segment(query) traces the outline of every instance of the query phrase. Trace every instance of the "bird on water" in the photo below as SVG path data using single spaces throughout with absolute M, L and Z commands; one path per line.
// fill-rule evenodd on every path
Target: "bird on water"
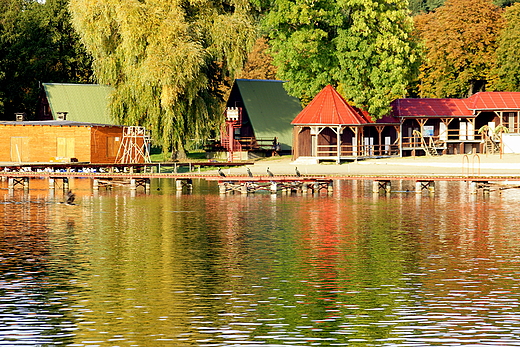
M 295 167 L 295 172 L 297 177 L 301 177 L 301 174 L 297 167 Z
M 253 176 L 253 175 L 250 169 L 248 168 L 246 168 L 248 176 L 252 178 Z
M 66 195 L 66 204 L 69 205 L 73 205 L 74 203 L 75 198 L 75 194 L 70 190 L 69 190 Z
M 267 167 L 267 173 L 269 177 L 274 177 L 273 173 L 269 170 L 269 167 Z
M 222 177 L 226 177 L 226 174 L 225 176 L 224 171 L 223 173 L 221 169 L 219 166 L 218 171 L 219 175 Z

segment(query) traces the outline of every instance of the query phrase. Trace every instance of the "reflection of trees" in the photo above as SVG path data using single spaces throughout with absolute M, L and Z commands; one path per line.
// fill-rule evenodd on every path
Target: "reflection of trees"
M 70 289 L 67 282 L 53 271 L 53 252 L 49 237 L 50 231 L 47 226 L 50 215 L 50 210 L 45 201 L 33 196 L 18 193 L 0 205 L 1 215 L 0 228 L 0 327 L 0 341 L 8 341 L 13 344 L 19 343 L 37 345 L 51 344 L 59 342 L 64 343 L 70 342 L 70 332 L 73 326 L 67 313 L 63 308 L 70 306 L 70 301 L 62 294 Z
M 197 340 L 223 344 L 226 335 L 235 334 L 259 343 L 281 343 L 295 337 L 307 341 L 331 341 L 352 343 L 351 338 L 364 339 L 373 344 L 399 334 L 399 327 L 421 323 L 406 321 L 399 317 L 428 312 L 443 313 L 448 306 L 436 307 L 429 302 L 458 303 L 445 299 L 463 291 L 469 303 L 477 308 L 479 296 L 492 301 L 492 290 L 513 287 L 515 268 L 510 259 L 501 259 L 498 267 L 494 254 L 518 254 L 519 243 L 513 226 L 520 223 L 516 205 L 508 201 L 509 193 L 484 199 L 467 197 L 456 189 L 439 185 L 439 194 L 449 190 L 449 196 L 421 197 L 408 193 L 372 198 L 371 190 L 360 183 L 342 182 L 342 192 L 333 196 L 278 196 L 273 199 L 268 194 L 220 196 L 214 187 L 196 185 L 193 194 L 175 195 L 175 186 L 163 181 L 160 191 L 133 196 L 126 190 L 100 191 L 97 197 L 81 196 L 79 206 L 35 204 L 3 204 L 4 214 L 0 268 L 5 283 L 0 282 L 0 297 L 23 281 L 25 287 L 20 292 L 35 302 L 18 309 L 40 312 L 44 309 L 57 314 L 46 321 L 53 326 L 62 327 L 65 319 L 78 327 L 70 341 L 129 341 L 148 346 L 163 346 L 165 340 L 184 345 L 197 345 Z M 477 293 L 469 293 L 467 287 L 473 281 L 482 286 Z

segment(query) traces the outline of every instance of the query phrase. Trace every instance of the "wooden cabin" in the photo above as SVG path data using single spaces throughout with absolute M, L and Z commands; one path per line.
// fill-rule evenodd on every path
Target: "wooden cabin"
M 253 158 L 257 156 L 267 156 L 278 153 L 286 152 L 290 153 L 292 146 L 292 130 L 291 121 L 301 110 L 301 105 L 298 99 L 288 95 L 283 86 L 284 81 L 272 80 L 257 80 L 237 79 L 233 86 L 226 104 L 225 120 L 220 133 L 220 141 L 208 151 L 215 151 L 219 150 L 227 155 L 229 159 L 240 159 L 244 160 Z
M 0 162 L 32 163 L 45 162 L 75 162 L 98 163 L 115 163 L 119 148 L 123 138 L 124 126 L 118 126 L 61 120 L 57 121 L 0 121 Z
M 312 160 L 316 161 L 333 160 L 337 162 L 361 158 L 372 158 L 394 156 L 399 155 L 398 143 L 399 139 L 399 121 L 391 117 L 387 117 L 376 122 L 372 121 L 369 115 L 350 105 L 332 86 L 328 85 L 302 110 L 292 122 L 293 127 L 293 160 Z
M 499 152 L 520 153 L 520 92 L 479 92 L 466 99 L 398 99 L 392 102 L 393 116 L 398 119 L 401 125 L 401 130 L 402 137 L 400 147 L 403 156 L 414 155 L 456 154 L 473 153 L 495 153 Z

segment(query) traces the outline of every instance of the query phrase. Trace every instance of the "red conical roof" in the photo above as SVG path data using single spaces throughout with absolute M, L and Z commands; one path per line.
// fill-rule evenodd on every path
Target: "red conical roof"
M 331 85 L 327 85 L 323 90 L 318 93 L 315 97 L 296 117 L 290 124 L 311 125 L 357 125 L 371 123 L 373 122 L 368 117 L 364 116 L 362 112 L 348 104 L 343 98 Z

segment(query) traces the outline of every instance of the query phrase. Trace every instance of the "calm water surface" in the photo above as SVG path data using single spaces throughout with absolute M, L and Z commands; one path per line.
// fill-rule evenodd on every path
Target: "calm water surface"
M 402 182 L 390 196 L 373 196 L 370 181 L 337 181 L 333 195 L 306 196 L 261 194 L 220 196 L 216 184 L 196 180 L 193 194 L 178 194 L 170 180 L 153 181 L 151 194 L 133 193 L 124 188 L 92 193 L 88 179 L 71 182 L 77 198 L 75 206 L 64 205 L 61 189 L 52 194 L 46 189 L 46 181 L 31 183 L 31 192 L 0 190 L 1 227 L 0 232 L 0 346 L 9 346 L 343 346 L 520 346 L 520 229 L 520 189 L 508 189 L 485 196 L 469 194 L 467 183 L 438 183 L 435 196 L 405 192 L 414 188 L 414 182 Z

